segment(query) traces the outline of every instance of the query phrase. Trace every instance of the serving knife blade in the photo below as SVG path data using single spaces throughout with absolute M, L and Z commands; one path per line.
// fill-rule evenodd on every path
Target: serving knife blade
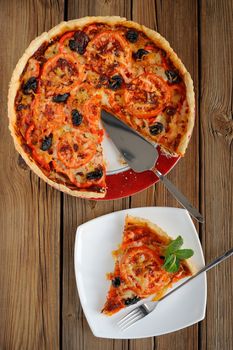
M 109 135 L 111 139 L 122 155 L 130 167 L 136 172 L 142 172 L 152 168 L 156 162 L 158 158 L 158 152 L 155 146 L 146 140 L 140 135 L 135 131 L 120 120 L 108 112 L 102 109 L 101 116 L 104 127 Z
M 195 207 L 193 207 L 186 197 L 160 172 L 155 167 L 158 157 L 158 152 L 155 146 L 144 138 L 134 130 L 106 110 L 101 110 L 101 118 L 105 129 L 116 146 L 130 167 L 132 169 L 136 172 L 142 172 L 148 170 L 153 171 L 163 183 L 168 190 L 189 213 L 197 220 L 202 223 L 204 223 L 204 218 Z

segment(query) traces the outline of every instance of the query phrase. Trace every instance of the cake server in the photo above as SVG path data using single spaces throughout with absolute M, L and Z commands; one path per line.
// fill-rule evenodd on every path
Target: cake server
M 142 172 L 148 170 L 150 170 L 154 172 L 167 189 L 186 210 L 197 220 L 202 223 L 204 223 L 204 218 L 199 212 L 175 186 L 171 181 L 166 178 L 161 172 L 156 169 L 156 164 L 158 157 L 158 152 L 155 145 L 152 144 L 123 122 L 107 111 L 103 110 L 101 112 L 101 117 L 103 125 L 109 136 L 124 158 L 130 167 L 132 169 L 136 172 Z

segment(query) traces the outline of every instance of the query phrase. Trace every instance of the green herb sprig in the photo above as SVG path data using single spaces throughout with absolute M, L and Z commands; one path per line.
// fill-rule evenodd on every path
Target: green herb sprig
M 165 260 L 163 266 L 163 267 L 167 272 L 174 273 L 178 271 L 180 266 L 180 261 L 183 260 L 187 259 L 194 255 L 194 251 L 191 249 L 180 249 L 183 244 L 183 240 L 181 236 L 179 236 L 169 244 L 166 249 L 164 253 L 165 255 Z

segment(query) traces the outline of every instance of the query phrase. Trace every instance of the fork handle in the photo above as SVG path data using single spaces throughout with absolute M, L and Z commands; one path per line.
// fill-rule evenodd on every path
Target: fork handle
M 203 217 L 195 207 L 191 205 L 191 204 L 185 196 L 175 187 L 173 183 L 169 180 L 159 171 L 155 168 L 151 170 L 158 176 L 158 177 L 163 183 L 167 189 L 176 199 L 185 209 L 187 209 L 190 214 L 197 220 L 202 223 L 204 223 L 204 219 Z
M 181 284 L 179 286 L 172 290 L 161 298 L 161 299 L 158 300 L 159 302 L 166 298 L 179 289 L 201 274 L 201 273 L 206 272 L 214 267 L 229 257 L 233 254 L 233 248 L 230 249 L 222 255 L 218 257 L 206 265 L 195 274 Z

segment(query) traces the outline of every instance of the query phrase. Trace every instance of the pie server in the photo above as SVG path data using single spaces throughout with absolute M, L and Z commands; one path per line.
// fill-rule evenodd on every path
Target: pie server
M 116 146 L 130 167 L 136 172 L 142 172 L 148 170 L 152 170 L 163 183 L 168 190 L 177 200 L 183 207 L 187 209 L 190 214 L 197 220 L 202 223 L 204 223 L 204 219 L 202 215 L 198 211 L 198 210 L 191 205 L 188 200 L 166 177 L 155 168 L 156 163 L 158 158 L 158 152 L 156 148 L 153 144 L 149 142 L 140 135 L 135 131 L 120 120 L 110 113 L 102 109 L 101 114 L 103 125 L 113 142 Z

